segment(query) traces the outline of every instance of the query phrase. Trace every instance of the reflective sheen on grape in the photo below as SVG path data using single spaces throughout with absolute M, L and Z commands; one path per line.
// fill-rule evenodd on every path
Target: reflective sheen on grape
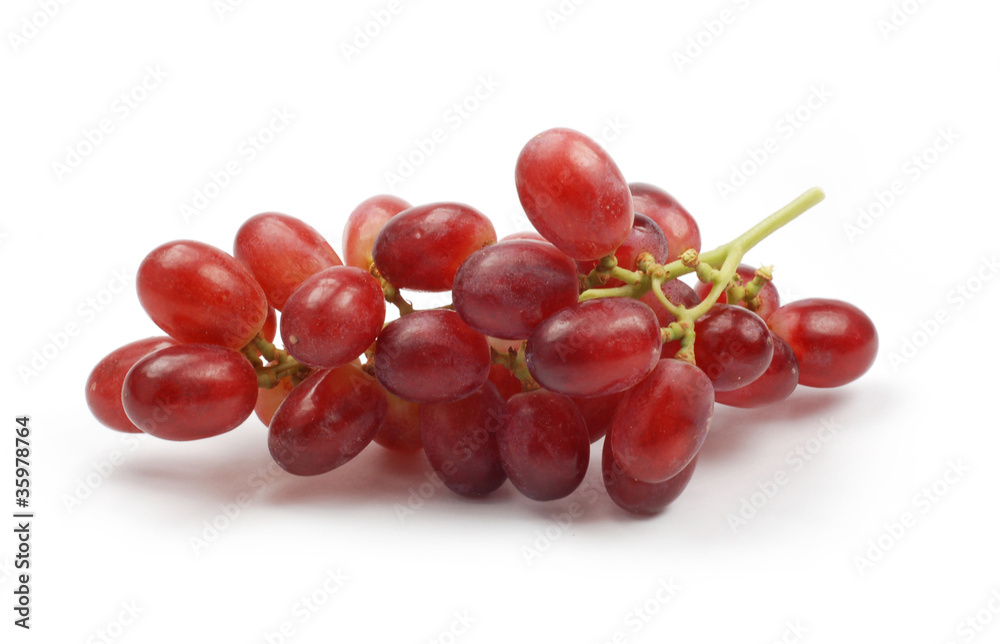
M 491 355 L 488 341 L 485 336 L 468 327 L 455 312 L 448 310 L 427 310 L 409 314 L 387 325 L 378 337 L 374 357 L 374 367 L 377 378 L 388 391 L 409 401 L 424 404 L 453 401 L 472 394 L 486 382 L 491 365 Z
M 506 404 L 494 385 L 488 382 L 477 391 L 461 400 L 420 406 L 419 418 L 420 436 L 425 452 L 435 471 L 448 488 L 460 495 L 470 497 L 481 497 L 499 488 L 507 478 L 502 467 L 496 434 L 503 422 Z
M 186 343 L 208 343 L 238 349 L 249 343 L 261 329 L 267 316 L 267 302 L 264 292 L 244 266 L 231 256 L 216 248 L 196 241 L 182 240 L 163 244 L 148 254 L 137 271 L 136 284 L 140 303 L 153 322 L 173 338 Z
M 542 132 L 525 145 L 516 161 L 515 182 L 521 204 L 533 226 L 549 241 L 569 256 L 579 260 L 595 260 L 614 252 L 627 237 L 632 226 L 634 213 L 631 195 L 622 173 L 608 154 L 593 140 L 579 132 L 564 128 L 556 128 Z
M 697 454 L 706 437 L 714 410 L 714 393 L 711 382 L 703 372 L 689 363 L 674 359 L 663 359 L 647 379 L 628 391 L 619 405 L 609 435 L 613 457 L 628 477 L 647 483 L 660 483 L 677 475 Z
M 263 289 L 269 304 L 277 310 L 284 310 L 286 300 L 307 278 L 325 268 L 342 265 L 341 259 L 320 233 L 306 223 L 294 217 L 279 213 L 270 212 L 256 215 L 247 220 L 238 230 L 234 243 L 234 255 L 251 273 Z
M 457 272 L 453 287 L 454 309 L 469 326 L 489 336 L 508 339 L 526 339 L 537 325 L 554 313 L 578 302 L 579 284 L 574 262 L 550 244 L 526 240 L 515 240 L 489 246 L 469 256 Z
M 834 299 L 813 298 L 792 302 L 781 307 L 768 318 L 770 328 L 791 346 L 799 365 L 799 383 L 806 386 L 827 388 L 844 385 L 860 377 L 874 364 L 878 348 L 878 335 L 873 322 L 864 312 L 849 303 Z
M 627 389 L 645 378 L 656 365 L 661 353 L 661 335 L 656 316 L 648 306 L 636 300 L 625 298 L 607 298 L 586 301 L 561 310 L 540 324 L 529 337 L 526 348 L 527 369 L 540 385 L 552 391 L 574 397 L 586 397 L 606 395 Z
M 334 369 L 315 373 L 295 388 L 276 411 L 269 426 L 268 445 L 271 456 L 279 466 L 290 473 L 301 476 L 318 475 L 332 470 L 348 462 L 373 440 L 387 413 L 387 402 L 385 394 L 371 378 L 352 363 Z
M 456 272 L 469 255 L 486 246 L 496 243 L 497 237 L 491 222 L 485 215 L 469 206 L 457 203 L 433 203 L 408 209 L 389 219 L 375 239 L 373 253 L 375 264 L 382 275 L 395 287 L 435 292 L 451 290 Z
M 92 413 L 98 420 L 109 428 L 128 433 L 143 433 L 128 418 L 122 405 L 122 387 L 126 374 L 138 360 L 159 349 L 178 344 L 174 339 L 167 337 L 152 337 L 129 343 L 115 350 L 104 358 L 94 367 L 87 380 L 85 390 L 87 404 Z
M 129 420 L 146 433 L 168 440 L 183 441 L 212 437 L 232 430 L 246 420 L 254 410 L 258 398 L 257 374 L 249 362 L 240 352 L 216 345 L 206 344 L 184 344 L 162 348 L 140 359 L 129 371 L 124 380 L 122 391 L 122 403 Z
M 568 397 L 541 389 L 513 396 L 508 403 L 506 419 L 497 435 L 503 469 L 515 487 L 528 498 L 539 501 L 545 501 L 563 498 L 575 490 L 583 480 L 589 463 L 590 445 L 586 423 L 580 411 Z

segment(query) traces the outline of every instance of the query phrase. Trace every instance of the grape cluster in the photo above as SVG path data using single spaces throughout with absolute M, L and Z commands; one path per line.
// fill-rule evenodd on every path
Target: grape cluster
M 588 468 L 591 444 L 604 437 L 601 474 L 611 499 L 626 510 L 642 514 L 659 512 L 688 485 L 717 403 L 750 409 L 786 399 L 798 385 L 833 388 L 858 378 L 874 363 L 878 340 L 872 320 L 851 304 L 830 299 L 808 299 L 781 305 L 768 268 L 740 264 L 744 252 L 822 198 L 815 188 L 731 242 L 703 254 L 696 220 L 668 193 L 650 184 L 629 183 L 601 146 L 579 132 L 558 127 L 541 133 L 526 144 L 515 163 L 516 190 L 535 230 L 499 239 L 488 217 L 466 204 L 443 202 L 415 206 L 390 195 L 364 200 L 348 217 L 343 237 L 344 263 L 327 241 L 305 222 L 280 213 L 253 216 L 238 229 L 232 254 L 193 240 L 172 241 L 153 250 L 140 265 L 136 281 L 141 306 L 167 336 L 139 340 L 115 350 L 95 367 L 85 386 L 89 409 L 107 427 L 180 441 L 212 437 L 239 427 L 253 412 L 267 425 L 270 456 L 288 473 L 305 476 L 322 474 L 347 463 L 373 441 L 394 451 L 423 452 L 446 487 L 461 495 L 480 498 L 509 480 L 524 496 L 541 501 L 563 498 L 578 488 Z M 415 311 L 401 290 L 451 292 L 453 305 Z M 677 278 L 688 273 L 698 277 L 695 289 Z M 387 321 L 387 302 L 400 313 Z

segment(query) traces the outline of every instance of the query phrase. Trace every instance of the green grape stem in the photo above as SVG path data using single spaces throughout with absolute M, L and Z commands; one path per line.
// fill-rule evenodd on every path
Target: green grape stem
M 756 298 L 760 290 L 771 277 L 771 266 L 760 270 L 750 284 L 733 287 L 734 276 L 745 254 L 763 240 L 823 200 L 826 196 L 820 188 L 815 187 L 808 190 L 787 205 L 765 218 L 733 240 L 710 251 L 699 254 L 693 249 L 687 250 L 681 258 L 665 265 L 657 265 L 648 254 L 640 255 L 638 271 L 629 271 L 619 267 L 614 259 L 602 258 L 595 269 L 582 282 L 588 288 L 579 295 L 579 301 L 610 297 L 625 297 L 640 298 L 651 290 L 666 310 L 677 318 L 677 322 L 663 331 L 665 337 L 676 339 L 682 328 L 681 349 L 675 357 L 694 363 L 694 322 L 708 311 L 724 292 L 729 292 L 728 301 L 735 303 L 745 300 L 751 307 L 760 302 Z M 662 290 L 663 283 L 695 271 L 701 281 L 712 284 L 710 291 L 697 305 L 687 308 L 670 302 Z M 592 287 L 606 281 L 604 274 L 624 282 L 626 286 L 604 289 Z

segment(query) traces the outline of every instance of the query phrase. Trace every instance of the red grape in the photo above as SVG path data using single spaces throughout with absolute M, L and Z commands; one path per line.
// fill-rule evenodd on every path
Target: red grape
M 491 354 L 487 338 L 467 326 L 455 312 L 447 310 L 427 310 L 409 314 L 387 325 L 378 337 L 374 357 L 375 373 L 382 385 L 390 392 L 409 401 L 424 404 L 453 401 L 471 394 L 480 388 L 487 380 L 491 364 Z
M 129 343 L 115 350 L 102 359 L 94 368 L 87 379 L 85 390 L 87 404 L 94 416 L 107 427 L 123 432 L 132 433 L 143 433 L 128 418 L 122 406 L 122 387 L 126 374 L 138 360 L 159 349 L 176 345 L 176 341 L 168 337 L 152 337 Z
M 506 418 L 496 437 L 504 470 L 514 486 L 529 499 L 545 501 L 563 498 L 575 490 L 584 478 L 589 463 L 590 445 L 586 424 L 582 414 L 570 398 L 542 389 L 513 396 L 508 403 Z
M 571 259 L 550 244 L 527 240 L 507 242 L 486 247 L 469 256 L 459 269 L 455 277 L 453 292 L 455 310 L 469 326 L 487 335 L 508 339 L 524 339 L 542 321 L 557 311 L 578 302 L 579 284 L 575 267 Z
M 637 271 L 638 256 L 645 252 L 651 254 L 657 263 L 664 264 L 669 256 L 668 245 L 666 238 L 655 222 L 644 215 L 637 213 L 634 218 L 634 223 L 627 238 L 615 252 L 619 267 L 631 271 Z M 597 265 L 596 261 L 577 261 L 577 268 L 578 272 L 585 275 L 590 273 Z M 601 287 L 608 288 L 625 285 L 622 281 L 611 278 Z
M 698 226 L 694 219 L 671 195 L 654 185 L 643 183 L 632 183 L 628 185 L 632 195 L 634 210 L 652 219 L 665 235 L 670 252 L 664 263 L 676 261 L 687 249 L 701 250 L 701 239 Z
M 514 395 L 522 392 L 522 383 L 507 367 L 501 364 L 493 364 L 490 369 L 489 379 L 497 388 L 504 400 L 508 400 Z
M 245 421 L 254 410 L 258 392 L 256 372 L 247 359 L 237 351 L 213 344 L 184 344 L 162 348 L 140 359 L 127 373 L 122 388 L 122 403 L 129 420 L 145 432 L 163 439 L 182 441 L 211 437 L 231 430 Z
M 659 483 L 676 476 L 695 457 L 706 437 L 714 410 L 714 394 L 712 384 L 703 372 L 689 363 L 674 359 L 663 359 L 650 376 L 627 392 L 620 404 L 609 432 L 609 438 L 614 459 L 628 477 L 647 483 Z
M 502 467 L 497 443 L 496 432 L 504 421 L 505 403 L 495 386 L 487 382 L 477 391 L 461 400 L 420 406 L 419 418 L 420 436 L 425 451 L 435 471 L 449 489 L 463 496 L 478 497 L 486 495 L 500 487 L 507 478 Z
M 388 449 L 404 452 L 413 452 L 422 448 L 419 425 L 419 405 L 405 400 L 385 391 L 386 398 L 388 403 L 386 416 L 374 439 L 376 443 Z M 384 390 L 376 380 L 379 387 Z
M 759 316 L 765 320 L 780 306 L 780 295 L 772 282 L 768 281 L 759 292 L 760 306 L 755 312 Z M 744 286 L 748 285 L 755 277 L 757 268 L 744 264 L 740 264 L 736 273 L 741 279 Z M 703 299 L 708 295 L 713 285 L 709 283 L 699 282 L 695 288 L 698 297 Z M 724 291 L 716 301 L 721 304 L 726 304 L 728 300 L 727 295 Z M 741 302 L 736 305 L 748 308 L 745 302 Z
M 273 342 L 276 335 L 278 323 L 276 310 L 271 306 L 269 304 L 267 315 L 264 323 L 260 332 L 264 339 L 269 342 Z
M 771 337 L 774 347 L 772 359 L 765 373 L 743 387 L 728 391 L 715 391 L 715 402 L 742 408 L 755 408 L 778 402 L 785 399 L 792 394 L 799 381 L 799 368 L 797 360 L 790 346 L 777 334 L 771 331 Z
M 275 387 L 271 388 L 259 388 L 257 400 L 255 407 L 255 412 L 258 418 L 265 426 L 269 425 L 277 409 L 293 390 L 293 385 L 290 377 L 286 377 L 281 379 Z
M 254 338 L 263 326 L 267 315 L 267 302 L 263 291 L 250 273 L 233 257 L 214 247 L 195 241 L 182 240 L 163 244 L 149 253 L 140 265 L 135 279 L 140 303 L 153 321 L 173 338 L 188 343 L 212 343 L 235 349 L 242 348 Z
M 614 418 L 617 408 L 625 393 L 623 391 L 603 396 L 588 398 L 571 398 L 574 402 L 586 421 L 590 442 L 594 443 L 606 434 Z
M 650 483 L 639 481 L 625 474 L 624 470 L 613 458 L 610 439 L 606 437 L 602 452 L 602 476 L 605 487 L 611 499 L 620 507 L 632 513 L 643 515 L 653 515 L 661 512 L 671 503 L 678 498 L 687 486 L 693 474 L 698 458 L 697 454 L 678 474 L 662 482 Z
M 585 397 L 605 395 L 629 388 L 647 376 L 655 367 L 661 353 L 661 335 L 656 316 L 648 306 L 638 301 L 625 298 L 607 298 L 586 301 L 561 310 L 544 321 L 532 333 L 526 345 L 526 359 L 529 372 L 546 389 L 570 396 Z
M 334 369 L 317 372 L 297 386 L 275 412 L 269 427 L 268 445 L 271 456 L 280 467 L 293 474 L 303 476 L 318 475 L 335 469 L 353 458 L 373 440 L 387 413 L 386 396 L 374 380 L 353 364 L 346 364 Z
M 368 271 L 373 261 L 372 251 L 375 239 L 386 223 L 395 215 L 412 207 L 407 201 L 391 195 L 377 195 L 362 202 L 350 214 L 345 225 L 343 237 L 344 264 Z
M 695 362 L 709 376 L 716 391 L 729 391 L 749 384 L 765 372 L 773 356 L 773 343 L 767 327 L 760 317 L 746 309 L 733 305 L 717 304 L 695 322 Z
M 614 252 L 628 235 L 633 223 L 633 207 L 631 195 L 622 173 L 608 154 L 593 140 L 577 131 L 563 128 L 556 128 L 542 132 L 524 146 L 517 160 L 515 174 L 516 186 L 522 206 L 532 224 L 545 238 L 569 256 L 581 260 L 598 259 Z
M 292 357 L 307 365 L 324 368 L 333 368 L 349 362 L 363 353 L 375 340 L 383 326 L 386 312 L 385 299 L 380 285 L 367 271 L 351 266 L 335 266 L 323 270 L 310 277 L 288 298 L 280 322 L 281 337 L 285 348 Z
M 395 287 L 427 291 L 446 291 L 451 289 L 456 272 L 468 256 L 481 248 L 496 243 L 496 233 L 488 218 L 470 206 L 456 203 L 433 203 L 408 209 L 389 219 L 375 239 L 373 253 L 375 264 L 382 275 Z
M 812 298 L 789 303 L 781 307 L 767 319 L 771 329 L 791 346 L 800 367 L 799 384 L 812 387 L 834 387 L 846 384 L 860 377 L 873 365 L 878 349 L 878 335 L 872 320 L 862 311 L 849 303 L 832 299 Z
M 308 277 L 328 267 L 342 265 L 341 260 L 327 241 L 313 228 L 299 219 L 280 213 L 269 212 L 256 215 L 247 220 L 238 230 L 234 244 L 234 255 L 251 273 L 263 289 L 269 303 L 277 310 L 283 310 L 287 299 Z

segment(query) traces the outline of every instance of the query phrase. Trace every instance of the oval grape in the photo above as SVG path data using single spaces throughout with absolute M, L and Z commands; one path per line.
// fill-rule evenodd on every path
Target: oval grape
M 469 256 L 456 273 L 453 289 L 454 309 L 469 326 L 489 336 L 508 339 L 526 339 L 535 327 L 552 314 L 577 302 L 579 293 L 579 284 L 575 266 L 569 258 L 550 244 L 524 240 L 516 240 L 486 247 Z
M 395 287 L 435 292 L 451 290 L 456 272 L 469 255 L 486 246 L 497 243 L 496 231 L 487 217 L 470 206 L 457 203 L 433 203 L 408 209 L 390 218 L 376 238 L 373 247 L 373 258 L 379 272 Z
M 231 256 L 216 248 L 196 241 L 182 240 L 165 243 L 151 251 L 141 263 L 136 276 L 137 291 L 141 305 L 153 321 L 170 336 L 184 343 L 210 343 L 238 349 L 249 343 L 261 329 L 267 316 L 268 305 L 264 292 L 244 266 Z
M 377 378 L 388 391 L 409 401 L 424 404 L 447 402 L 460 399 L 478 390 L 487 380 L 491 364 L 491 353 L 486 337 L 467 326 L 455 312 L 447 310 L 427 310 L 409 314 L 387 325 L 378 337 L 374 354 L 374 367 Z
M 622 173 L 608 154 L 596 142 L 580 132 L 565 128 L 555 128 L 540 133 L 527 143 L 518 156 L 515 171 L 515 182 L 521 204 L 531 223 L 545 238 L 569 256 L 579 260 L 594 260 L 613 253 L 627 237 L 632 226 L 634 216 L 632 198 Z
M 126 375 L 122 389 L 122 403 L 129 420 L 146 433 L 168 440 L 183 441 L 212 437 L 234 429 L 247 419 L 254 410 L 258 398 L 257 375 L 249 361 L 238 351 L 212 344 L 182 344 L 159 349 L 136 362 Z
M 137 361 L 156 350 L 178 344 L 174 339 L 167 337 L 152 337 L 129 343 L 113 351 L 105 357 L 94 367 L 87 380 L 85 389 L 86 401 L 91 412 L 102 424 L 118 431 L 130 433 L 143 433 L 128 419 L 122 404 L 122 389 L 126 374 Z
M 315 373 L 297 386 L 278 408 L 269 425 L 268 446 L 271 456 L 280 467 L 292 474 L 303 476 L 319 475 L 337 468 L 354 458 L 373 440 L 387 413 L 387 402 L 385 394 L 373 379 L 351 363 L 332 369 Z
M 282 213 L 269 212 L 256 215 L 247 220 L 238 230 L 234 242 L 234 254 L 237 260 L 247 268 L 261 286 L 270 305 L 279 311 L 284 309 L 286 300 L 307 278 L 328 267 L 342 265 L 341 259 L 319 232 L 303 221 Z
M 614 460 L 619 464 L 626 475 L 641 482 L 660 483 L 677 475 L 688 465 L 698 452 L 706 437 L 714 411 L 714 393 L 712 385 L 705 373 L 689 363 L 674 359 L 663 359 L 646 379 L 627 392 L 619 405 L 609 433 Z
M 648 483 L 637 480 L 628 476 L 620 464 L 615 461 L 612 453 L 610 440 L 606 439 L 602 451 L 602 476 L 606 491 L 615 504 L 632 513 L 642 515 L 653 515 L 661 512 L 681 495 L 692 478 L 698 459 L 697 455 L 676 475 L 660 483 Z
M 789 397 L 795 389 L 799 380 L 799 368 L 797 360 L 790 346 L 778 335 L 771 330 L 771 338 L 774 345 L 773 356 L 767 369 L 762 375 L 745 386 L 728 391 L 716 391 L 714 400 L 718 403 L 741 408 L 755 408 L 779 402 Z
M 541 389 L 515 395 L 509 400 L 506 417 L 496 436 L 503 468 L 514 486 L 528 498 L 539 501 L 555 500 L 567 496 L 577 488 L 585 476 L 589 462 L 590 442 L 585 421 L 582 414 L 570 398 Z
M 342 244 L 345 264 L 368 271 L 373 262 L 373 247 L 376 237 L 387 222 L 395 215 L 412 207 L 409 203 L 402 199 L 391 195 L 378 195 L 367 199 L 357 206 L 349 215 L 345 225 Z
M 841 386 L 859 378 L 874 364 L 878 349 L 878 334 L 873 322 L 862 310 L 846 302 L 834 299 L 813 298 L 792 302 L 781 307 L 768 318 L 770 328 L 791 346 L 799 365 L 799 383 L 806 386 L 823 388 Z
M 760 317 L 745 308 L 726 304 L 717 304 L 695 322 L 695 363 L 709 376 L 716 391 L 729 391 L 751 383 L 765 372 L 773 356 L 773 341 L 766 325 Z
M 458 401 L 421 405 L 419 413 L 420 436 L 425 452 L 435 471 L 448 488 L 460 495 L 470 497 L 481 497 L 499 488 L 507 478 L 501 463 L 496 434 L 503 422 L 506 404 L 494 385 L 488 381 L 478 391 Z
M 577 397 L 601 396 L 624 390 L 638 383 L 654 369 L 661 353 L 661 335 L 656 316 L 648 306 L 638 301 L 625 298 L 607 298 L 586 301 L 561 310 L 544 321 L 533 331 L 526 344 L 526 359 L 528 370 L 540 385 L 554 392 Z
M 288 299 L 280 321 L 281 338 L 285 348 L 292 357 L 309 366 L 324 368 L 333 368 L 349 362 L 363 353 L 375 340 L 384 325 L 386 307 L 382 289 L 378 282 L 366 271 L 352 266 L 335 266 L 323 270 L 308 278 Z

